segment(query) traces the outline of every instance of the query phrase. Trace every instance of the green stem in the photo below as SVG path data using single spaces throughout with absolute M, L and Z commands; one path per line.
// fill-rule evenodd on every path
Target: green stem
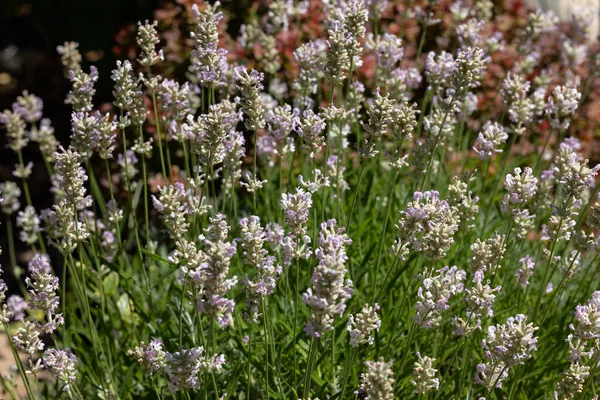
M 393 203 L 393 198 L 395 191 L 395 187 L 398 175 L 398 171 L 396 170 L 390 190 L 388 197 L 388 201 L 387 208 L 385 215 L 383 230 L 380 239 L 380 244 L 377 258 L 375 268 L 375 273 L 373 278 L 372 289 L 372 302 L 375 302 L 376 287 L 380 264 L 381 257 L 385 241 L 385 236 L 387 229 L 391 207 Z
M 14 343 L 9 331 L 7 323 L 3 321 L 3 326 L 7 337 L 9 341 L 10 347 L 18 369 L 26 390 L 29 399 L 36 399 L 31 389 L 29 381 L 21 360 L 17 351 Z
M 162 137 L 160 129 L 160 124 L 158 112 L 155 92 L 153 90 L 152 95 L 152 99 L 153 107 L 155 118 L 155 123 L 157 134 L 157 138 L 159 150 L 161 165 L 163 176 L 166 183 L 167 176 L 165 166 L 163 149 L 162 142 Z

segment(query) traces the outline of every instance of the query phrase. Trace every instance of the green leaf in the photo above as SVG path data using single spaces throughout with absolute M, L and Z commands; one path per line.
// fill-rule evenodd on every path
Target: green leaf
M 112 271 L 103 279 L 104 292 L 106 296 L 112 296 L 116 294 L 117 292 L 117 288 L 119 284 L 119 274 L 114 271 Z

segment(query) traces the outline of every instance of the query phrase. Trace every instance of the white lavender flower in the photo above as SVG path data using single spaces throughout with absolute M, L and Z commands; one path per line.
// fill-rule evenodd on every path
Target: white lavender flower
M 40 310 L 47 319 L 47 323 L 40 328 L 46 333 L 51 333 L 55 331 L 58 325 L 65 324 L 61 313 L 55 314 L 60 302 L 58 294 L 59 286 L 59 281 L 57 277 L 53 275 L 48 256 L 44 254 L 37 254 L 29 263 L 28 269 L 31 276 L 25 279 L 26 285 L 30 288 L 29 292 L 31 296 L 28 305 L 30 310 Z
M 563 86 L 560 85 L 555 87 L 551 95 L 548 99 L 548 103 L 545 111 L 552 127 L 556 129 L 565 130 L 569 128 L 571 118 L 577 109 L 581 98 L 581 93 L 572 85 L 568 84 Z
M 509 120 L 512 122 L 512 129 L 515 134 L 519 135 L 523 134 L 527 125 L 533 121 L 533 115 L 535 107 L 531 98 L 527 97 L 531 85 L 530 82 L 524 79 L 518 74 L 508 72 L 500 91 L 503 98 Z
M 42 99 L 32 94 L 25 90 L 22 95 L 17 97 L 17 101 L 12 105 L 13 112 L 19 114 L 23 120 L 29 123 L 34 123 L 40 120 L 42 116 L 43 107 L 43 103 Z
M 185 186 L 181 183 L 177 181 L 174 185 L 164 186 L 159 188 L 159 197 L 152 196 L 153 205 L 159 213 L 160 217 L 168 228 L 170 236 L 176 242 L 184 238 L 184 234 L 187 232 L 189 225 L 186 219 L 187 210 L 185 203 Z
M 62 383 L 62 390 L 71 393 L 72 389 L 71 385 L 73 385 L 77 379 L 77 357 L 70 351 L 55 349 L 49 349 L 45 351 L 44 362 L 44 366 L 51 372 L 54 377 Z
M 55 167 L 56 173 L 56 178 L 53 182 L 54 190 L 57 200 L 66 202 L 77 210 L 83 210 L 91 205 L 91 197 L 86 195 L 86 190 L 84 184 L 88 178 L 84 169 L 80 166 L 81 156 L 75 149 L 69 147 L 66 151 L 63 147 L 59 147 L 59 151 L 55 153 L 56 163 Z
M 489 388 L 495 387 L 502 388 L 502 382 L 508 375 L 508 368 L 522 363 L 531 357 L 531 353 L 535 350 L 538 338 L 534 336 L 535 332 L 538 328 L 534 327 L 533 323 L 527 323 L 527 318 L 524 314 L 519 314 L 514 317 L 509 317 L 505 324 L 500 324 L 488 327 L 486 338 L 482 342 L 484 354 L 489 361 L 477 365 L 477 374 L 475 378 L 475 383 L 484 385 Z
M 398 230 L 398 236 L 392 248 L 392 252 L 402 259 L 412 250 L 417 251 L 423 251 L 426 257 L 434 260 L 443 258 L 446 253 L 454 242 L 453 236 L 458 229 L 459 219 L 457 209 L 449 205 L 447 201 L 440 199 L 438 191 L 414 192 L 414 201 L 408 203 L 406 211 L 401 211 L 401 217 L 396 226 Z
M 308 109 L 312 108 L 312 95 L 317 93 L 319 72 L 322 67 L 319 52 L 320 42 L 310 41 L 299 46 L 294 52 L 294 58 L 298 64 L 299 72 L 291 87 L 299 93 L 298 104 L 297 106 L 303 109 Z
M 139 171 L 136 167 L 138 160 L 133 150 L 129 149 L 123 154 L 119 152 L 117 159 L 117 164 L 120 168 L 121 172 L 120 174 L 126 184 L 131 185 L 132 192 L 138 184 L 134 180 Z
M 192 7 L 192 11 L 194 18 L 191 35 L 194 45 L 190 58 L 191 64 L 190 64 L 188 77 L 192 82 L 207 87 L 214 87 L 224 83 L 225 75 L 229 68 L 226 58 L 227 50 L 218 47 L 218 41 L 219 37 L 218 26 L 223 17 L 222 13 L 217 11 L 220 5 L 218 1 L 213 4 L 207 4 L 201 12 L 195 3 Z
M 44 344 L 40 338 L 41 333 L 36 323 L 32 321 L 24 321 L 22 325 L 20 325 L 13 337 L 13 342 L 18 350 L 28 354 L 31 356 L 39 351 L 44 350 Z
M 266 109 L 265 104 L 260 94 L 263 89 L 262 82 L 264 78 L 264 74 L 252 69 L 249 74 L 246 68 L 242 66 L 235 67 L 236 78 L 239 83 L 237 87 L 241 94 L 241 107 L 246 117 L 244 123 L 247 129 L 253 131 L 264 128 L 265 124 L 264 114 Z
M 147 19 L 144 24 L 138 21 L 138 30 L 136 40 L 141 50 L 141 56 L 137 59 L 141 66 L 149 67 L 156 64 L 165 58 L 164 57 L 161 49 L 157 54 L 155 48 L 156 44 L 160 43 L 157 32 L 158 22 L 154 20 L 151 24 Z
M 318 242 L 319 246 L 315 251 L 316 257 L 319 261 L 311 278 L 312 288 L 308 288 L 302 297 L 303 302 L 311 308 L 311 314 L 304 329 L 307 334 L 316 338 L 320 338 L 326 333 L 333 330 L 333 323 L 336 315 L 342 316 L 346 307 L 346 300 L 351 297 L 353 290 L 351 280 L 344 281 L 344 276 L 347 271 L 345 265 L 347 258 L 345 247 L 352 242 L 344 232 L 344 228 L 336 228 L 336 221 L 332 219 L 322 223 Z
M 418 361 L 414 363 L 412 378 L 410 382 L 415 388 L 415 393 L 420 394 L 424 394 L 429 391 L 439 389 L 439 379 L 436 377 L 438 370 L 433 368 L 433 364 L 437 359 L 426 356 L 422 356 L 418 351 L 417 353 Z
M 425 62 L 425 74 L 431 88 L 445 87 L 452 76 L 457 67 L 457 65 L 452 54 L 443 51 L 438 54 L 432 52 L 428 53 Z
M 257 275 L 251 280 L 247 274 L 243 281 L 246 288 L 247 297 L 245 311 L 248 320 L 252 322 L 258 322 L 258 308 L 261 298 L 273 294 L 276 287 L 278 276 L 282 271 L 280 266 L 276 265 L 275 258 L 268 255 L 267 251 L 264 247 L 267 237 L 263 228 L 260 224 L 260 219 L 256 216 L 251 216 L 247 218 L 240 219 L 240 226 L 242 234 L 241 241 L 243 261 L 253 267 L 257 270 Z
M 151 377 L 154 373 L 163 373 L 166 366 L 166 353 L 163 349 L 163 342 L 159 339 L 152 339 L 147 346 L 142 340 L 139 346 L 134 347 L 134 349 L 127 351 L 142 367 L 148 371 Z
M 8 147 L 15 152 L 21 151 L 28 143 L 29 139 L 25 132 L 26 124 L 21 115 L 16 112 L 13 112 L 9 110 L 5 110 L 0 116 L 0 124 L 4 125 L 6 130 L 6 135 L 8 139 Z
M 456 59 L 456 68 L 452 72 L 453 88 L 459 93 L 466 93 L 469 89 L 473 89 L 479 86 L 484 74 L 486 70 L 486 65 L 489 59 L 485 54 L 482 49 L 475 47 L 468 47 L 458 51 Z
M 533 170 L 527 166 L 523 171 L 520 167 L 514 169 L 513 174 L 507 174 L 505 181 L 505 187 L 508 192 L 505 196 L 502 202 L 503 207 L 510 212 L 515 208 L 520 208 L 531 200 L 536 195 L 538 179 L 533 174 Z
M 195 121 L 192 115 L 187 115 L 187 122 L 183 124 L 183 129 L 191 143 L 191 150 L 200 156 L 200 160 L 206 169 L 207 169 L 223 161 L 226 155 L 225 148 L 226 141 L 234 134 L 236 123 L 241 120 L 241 115 L 236 109 L 236 105 L 228 100 L 224 100 L 219 103 L 211 106 L 208 113 L 202 115 Z
M 40 122 L 39 126 L 33 126 L 30 134 L 31 140 L 36 142 L 39 144 L 40 150 L 46 162 L 51 163 L 55 162 L 54 154 L 59 146 L 59 143 L 54 134 L 55 130 L 51 125 L 51 121 L 44 117 Z
M 17 228 L 18 226 L 21 230 L 19 233 L 19 237 L 21 241 L 29 245 L 33 244 L 38 240 L 38 236 L 40 232 L 40 220 L 33 206 L 27 206 L 23 211 L 19 211 L 16 220 Z
M 600 338 L 600 291 L 595 291 L 585 305 L 577 305 L 574 318 L 575 319 L 574 323 L 570 325 L 570 329 L 573 331 L 575 336 L 586 341 L 595 340 Z
M 395 139 L 401 142 L 406 141 L 411 139 L 414 132 L 418 125 L 417 116 L 420 112 L 417 107 L 416 103 L 410 104 L 406 102 L 402 102 L 394 108 L 391 114 L 391 118 L 390 129 Z
M 508 135 L 502 126 L 496 122 L 487 121 L 474 144 L 473 149 L 481 160 L 487 160 L 491 158 L 494 153 L 500 153 L 503 151 L 499 147 L 506 142 Z
M 501 362 L 487 362 L 485 363 L 479 363 L 476 367 L 476 374 L 474 380 L 475 384 L 480 384 L 484 386 L 489 389 L 496 388 L 502 388 L 503 380 L 508 377 L 508 368 Z
M 69 80 L 72 84 L 72 89 L 68 94 L 65 101 L 65 104 L 70 104 L 75 112 L 91 111 L 93 108 L 93 98 L 96 92 L 96 90 L 94 86 L 97 81 L 99 76 L 96 67 L 91 66 L 89 75 L 80 69 L 68 71 Z
M 129 60 L 121 61 L 117 59 L 117 67 L 111 72 L 111 78 L 115 83 L 113 93 L 114 100 L 113 104 L 117 107 L 124 110 L 129 110 L 133 104 L 133 99 L 136 97 L 141 95 L 138 84 L 134 80 L 133 68 Z
M 380 73 L 389 73 L 396 68 L 397 65 L 404 56 L 404 49 L 402 45 L 402 40 L 397 36 L 386 32 L 380 36 L 376 37 L 371 33 L 368 34 L 366 43 L 368 49 L 374 50 L 376 59 L 377 68 Z
M 298 236 L 306 234 L 306 224 L 308 220 L 310 210 L 312 206 L 312 197 L 310 192 L 306 192 L 301 188 L 297 188 L 295 193 L 286 193 L 282 194 L 281 205 L 286 219 L 286 223 L 290 228 L 293 234 Z
M 352 35 L 342 23 L 338 20 L 334 20 L 330 22 L 330 27 L 328 31 L 329 38 L 328 41 L 329 48 L 327 52 L 327 62 L 325 65 L 324 70 L 327 77 L 335 84 L 339 85 L 344 81 L 346 71 L 350 70 L 350 65 L 351 61 L 348 48 L 352 42 Z
M 558 382 L 556 391 L 552 394 L 555 400 L 566 400 L 574 398 L 578 394 L 583 392 L 585 380 L 590 376 L 590 367 L 577 362 L 570 364 L 568 369 L 564 373 L 562 379 Z
M 225 361 L 224 355 L 214 355 L 209 358 L 206 356 L 204 348 L 201 346 L 196 348 L 184 349 L 174 353 L 165 353 L 165 364 L 164 371 L 169 381 L 169 390 L 174 392 L 182 390 L 195 390 L 199 389 L 201 382 L 198 375 L 201 373 L 207 374 L 221 369 Z
M 305 180 L 303 176 L 299 175 L 298 179 L 299 183 L 299 186 L 304 188 L 304 189 L 312 194 L 322 188 L 330 186 L 330 181 L 328 176 L 324 175 L 322 171 L 314 168 L 313 173 L 313 180 Z
M 368 10 L 369 14 L 369 19 L 375 21 L 379 20 L 386 9 L 388 5 L 388 0 L 365 0 L 365 4 Z
M 69 71 L 77 72 L 81 69 L 81 65 L 82 57 L 78 50 L 79 44 L 75 42 L 64 42 L 64 45 L 58 45 L 56 49 L 58 54 L 61 56 L 61 61 L 66 73 Z
M 21 296 L 17 295 L 10 295 L 6 300 L 6 309 L 11 317 L 13 319 L 16 321 L 22 321 L 25 317 L 25 312 L 28 308 L 28 304 Z M 4 301 L 0 301 L 1 304 Z M 0 289 L 1 290 L 5 289 Z
M 373 99 L 371 105 L 367 110 L 368 120 L 366 123 L 361 123 L 365 131 L 370 135 L 370 139 L 380 141 L 382 136 L 386 134 L 388 127 L 392 124 L 393 104 L 387 93 L 385 96 L 381 96 L 379 89 L 377 89 Z
M 481 270 L 474 273 L 473 284 L 465 290 L 466 293 L 465 300 L 467 308 L 466 314 L 468 318 L 470 318 L 479 323 L 480 318 L 490 318 L 494 316 L 493 308 L 493 304 L 496 297 L 494 293 L 500 291 L 501 285 L 494 288 L 490 288 L 490 280 L 484 281 L 484 274 Z
M 478 238 L 470 247 L 472 255 L 468 262 L 472 272 L 492 270 L 492 274 L 497 272 L 491 269 L 500 267 L 500 262 L 503 258 L 506 247 L 506 237 L 495 232 L 494 236 L 489 238 L 484 242 Z
M 364 0 L 350 0 L 345 10 L 343 19 L 345 27 L 349 33 L 351 39 L 347 45 L 351 64 L 355 69 L 363 65 L 360 56 L 362 49 L 360 41 L 364 38 L 366 32 L 365 25 L 368 18 L 368 14 L 366 9 Z
M 309 152 L 309 157 L 314 158 L 322 151 L 325 145 L 325 138 L 323 135 L 326 125 L 325 119 L 320 115 L 315 113 L 311 110 L 305 110 L 302 114 L 302 118 L 296 117 L 296 130 L 299 136 L 303 139 L 303 143 L 302 147 Z
M 367 372 L 361 374 L 361 384 L 359 390 L 354 392 L 366 400 L 391 400 L 395 397 L 393 396 L 395 379 L 392 369 L 392 362 L 385 362 L 383 358 L 380 358 L 380 361 L 366 361 L 365 364 L 367 367 Z
M 379 304 L 374 304 L 374 306 L 370 306 L 369 304 L 365 304 L 361 311 L 355 315 L 350 315 L 348 318 L 348 323 L 347 327 L 350 337 L 350 345 L 353 347 L 358 347 L 364 344 L 372 345 L 373 343 L 372 331 L 378 331 L 381 325 L 381 321 L 377 313 L 380 308 Z
M 225 297 L 230 288 L 237 282 L 237 277 L 228 278 L 231 259 L 237 250 L 234 243 L 227 241 L 229 228 L 224 215 L 218 214 L 213 218 L 209 218 L 209 224 L 200 238 L 204 246 L 206 258 L 197 276 L 197 283 L 202 290 L 198 297 L 196 306 L 199 312 L 216 319 L 221 326 L 233 326 L 233 319 L 232 315 L 235 305 L 234 301 Z
M 534 259 L 530 256 L 526 256 L 519 260 L 519 267 L 515 274 L 518 283 L 522 288 L 526 288 L 529 284 L 529 279 L 533 276 L 533 272 L 535 265 Z
M 2 212 L 8 216 L 19 210 L 20 206 L 19 197 L 21 195 L 21 191 L 19 187 L 15 182 L 9 181 L 4 182 L 0 183 L 0 193 L 2 194 L 2 198 L 0 198 L 0 205 Z
M 31 176 L 33 168 L 33 161 L 32 163 L 31 161 L 26 164 L 15 164 L 15 168 L 12 173 L 13 176 L 17 178 L 26 179 L 30 177 L 28 176 Z
M 446 266 L 437 271 L 437 274 L 425 278 L 417 294 L 418 300 L 416 306 L 416 312 L 413 318 L 414 322 L 426 329 L 430 329 L 438 325 L 441 319 L 440 312 L 449 308 L 448 302 L 452 296 L 462 292 L 464 288 L 463 282 L 466 277 L 465 271 L 459 270 L 456 266 L 448 267 Z

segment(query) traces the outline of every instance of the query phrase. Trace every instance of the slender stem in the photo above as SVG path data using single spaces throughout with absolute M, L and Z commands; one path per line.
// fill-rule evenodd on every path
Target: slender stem
M 453 94 L 447 109 L 445 113 L 440 126 L 438 135 L 436 136 L 429 160 L 427 166 L 427 167 L 419 186 L 419 191 L 422 190 L 425 184 L 433 163 L 433 159 L 435 158 L 435 154 L 440 138 L 443 134 L 443 130 L 444 126 L 452 108 L 458 92 L 453 93 Z
M 546 288 L 549 276 L 548 277 L 551 263 L 552 265 L 552 261 L 558 240 L 558 235 L 562 226 L 563 218 L 561 218 L 560 222 L 557 229 L 555 238 L 553 239 L 551 247 L 551 251 L 547 261 L 542 282 L 542 286 L 540 287 L 532 319 L 532 321 L 535 321 L 541 305 L 542 298 Z
M 293 348 L 294 362 L 294 368 L 293 372 L 294 378 L 294 388 L 297 389 L 296 371 L 298 371 L 296 342 L 295 344 L 297 326 L 298 318 L 297 318 L 299 306 L 299 277 L 300 265 L 299 258 L 296 259 L 295 284 L 294 291 L 295 293 L 294 298 L 294 315 L 293 319 L 294 321 L 293 325 L 292 338 L 292 342 L 294 342 Z
M 269 339 L 267 323 L 267 317 L 265 303 L 263 299 L 262 303 L 263 315 L 264 328 L 265 332 L 264 337 L 266 363 L 265 366 L 265 384 L 267 399 L 268 399 L 270 395 L 269 374 L 270 365 L 269 364 L 269 349 L 268 345 Z
M 359 174 L 359 178 L 353 199 L 352 206 L 346 222 L 346 226 L 345 228 L 346 232 L 348 231 L 352 218 L 359 192 L 362 179 L 364 170 L 364 164 L 361 163 L 360 171 Z
M 27 375 L 12 338 L 10 334 L 8 326 L 6 322 L 3 323 L 4 330 L 9 341 L 10 347 L 18 369 L 26 390 L 29 399 L 34 399 L 36 398 L 33 393 L 31 389 L 29 381 Z
M 395 191 L 395 187 L 398 175 L 398 171 L 396 170 L 390 190 L 388 197 L 388 201 L 387 208 L 385 216 L 383 230 L 380 239 L 380 244 L 377 258 L 375 268 L 375 273 L 373 278 L 372 291 L 372 302 L 375 302 L 375 299 L 377 279 L 379 273 L 380 261 L 385 241 L 385 233 L 386 235 L 391 206 L 393 202 L 393 196 Z
M 252 325 L 250 325 L 249 346 L 247 365 L 247 377 L 246 398 L 250 400 L 250 390 L 252 377 L 251 370 L 251 363 L 253 347 L 253 341 L 254 331 Z
M 344 399 L 344 396 L 348 380 L 354 364 L 354 362 L 357 352 L 356 348 L 352 348 L 349 357 L 346 358 L 342 383 L 341 395 L 340 395 L 339 399 Z
M 153 90 L 152 95 L 152 100 L 155 118 L 155 123 L 157 134 L 157 138 L 161 163 L 162 173 L 166 182 L 167 176 L 165 166 L 163 149 L 162 142 L 162 138 L 160 128 L 160 124 L 158 112 L 155 92 Z
M 306 370 L 304 383 L 303 394 L 304 399 L 309 399 L 310 390 L 312 379 L 312 373 L 314 365 L 314 359 L 316 354 L 317 346 L 314 338 L 311 338 L 311 342 L 310 344 Z

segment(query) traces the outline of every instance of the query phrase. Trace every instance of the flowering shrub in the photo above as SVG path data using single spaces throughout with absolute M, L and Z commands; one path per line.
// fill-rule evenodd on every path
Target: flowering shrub
M 506 29 L 506 12 L 489 1 L 415 4 L 368 0 L 316 3 L 279 0 L 255 7 L 235 41 L 226 29 L 220 3 L 177 7 L 182 31 L 173 30 L 174 20 L 138 24 L 134 51 L 112 71 L 114 101 L 110 112 L 101 113 L 93 103 L 99 70 L 84 66 L 76 42 L 57 47 L 72 88 L 65 101 L 73 107 L 71 143 L 58 143 L 39 97 L 26 92 L 0 118 L 10 148 L 19 158 L 11 180 L 0 183 L 11 267 L 19 267 L 14 244 L 18 239 L 32 250 L 20 296 L 0 281 L 0 318 L 17 363 L 16 371 L 2 375 L 6 392 L 15 398 L 20 384 L 29 398 L 335 399 L 454 398 L 592 398 L 599 375 L 600 333 L 598 165 L 589 162 L 577 120 L 595 92 L 600 71 L 583 12 L 562 26 L 551 13 L 521 11 L 521 21 Z M 52 186 L 53 207 L 37 210 L 27 185 L 34 166 L 22 157 L 25 146 L 39 146 Z M 551 53 L 548 38 L 560 38 L 560 51 Z

